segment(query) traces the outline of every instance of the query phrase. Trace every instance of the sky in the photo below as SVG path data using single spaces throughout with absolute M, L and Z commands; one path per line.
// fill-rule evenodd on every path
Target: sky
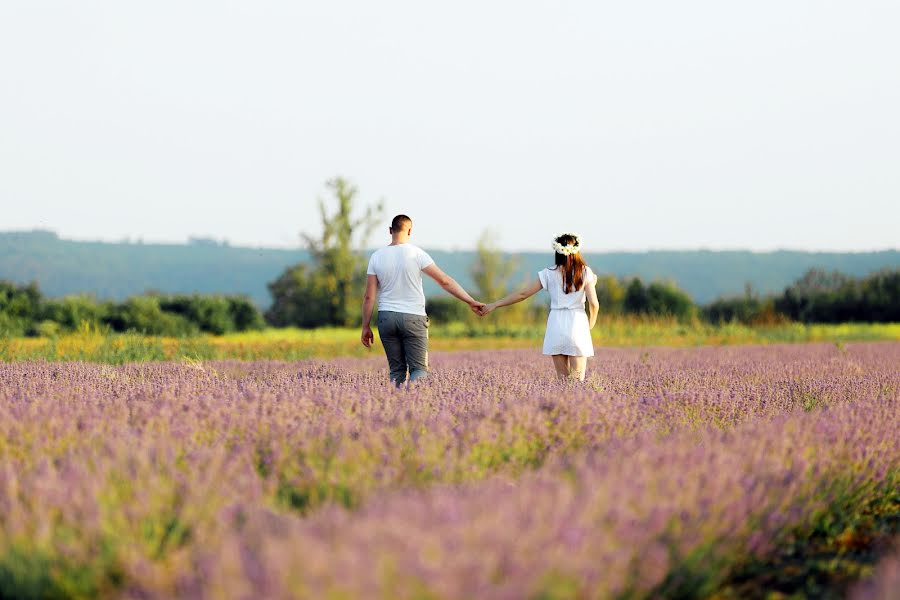
M 0 230 L 49 229 L 73 239 L 175 241 L 199 235 L 249 246 L 297 247 L 301 232 L 319 232 L 318 198 L 328 199 L 325 182 L 340 174 L 358 185 L 360 205 L 384 201 L 386 219 L 368 245 L 386 242 L 389 216 L 402 212 L 414 217 L 414 242 L 432 249 L 470 249 L 486 230 L 497 247 L 510 250 L 547 249 L 555 233 L 580 232 L 586 251 L 670 249 L 745 249 L 868 250 L 900 247 L 900 4 L 892 1 L 770 0 L 725 3 L 721 0 L 547 1 L 245 1 L 207 0 L 146 2 L 6 0 L 0 4 Z

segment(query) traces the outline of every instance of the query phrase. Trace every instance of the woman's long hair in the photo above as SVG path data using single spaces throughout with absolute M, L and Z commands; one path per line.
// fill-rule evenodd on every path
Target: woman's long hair
M 565 293 L 581 290 L 583 285 L 584 273 L 586 265 L 583 260 L 580 252 L 568 255 L 564 255 L 557 252 L 555 254 L 555 261 L 556 269 L 562 268 L 563 286 Z M 563 246 L 575 244 L 576 241 L 574 237 L 564 233 L 555 240 Z

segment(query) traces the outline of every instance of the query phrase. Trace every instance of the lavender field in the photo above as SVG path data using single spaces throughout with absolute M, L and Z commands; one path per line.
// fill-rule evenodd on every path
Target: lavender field
M 898 560 L 888 552 L 900 515 L 900 343 L 868 343 L 665 349 L 600 349 L 584 385 L 554 382 L 547 359 L 532 350 L 435 354 L 433 377 L 412 390 L 395 390 L 385 381 L 383 358 L 294 362 L 198 362 L 110 365 L 36 362 L 0 363 L 0 598 L 93 597 L 158 598 L 551 598 L 762 597 L 773 591 L 820 597 L 889 598 L 896 590 Z

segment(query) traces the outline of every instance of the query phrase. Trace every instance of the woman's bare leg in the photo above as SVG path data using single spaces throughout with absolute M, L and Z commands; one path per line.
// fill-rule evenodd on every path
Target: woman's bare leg
M 581 356 L 568 356 L 568 362 L 569 372 L 571 377 L 580 381 L 584 381 L 586 374 L 587 357 Z
M 568 357 L 565 355 L 553 355 L 552 358 L 554 366 L 556 370 L 557 375 L 559 379 L 567 379 L 569 375 L 569 370 Z

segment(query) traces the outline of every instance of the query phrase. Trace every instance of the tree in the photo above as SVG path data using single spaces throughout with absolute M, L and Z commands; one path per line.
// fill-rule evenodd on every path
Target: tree
M 671 283 L 655 281 L 645 287 L 640 278 L 634 277 L 626 288 L 623 304 L 626 313 L 668 317 L 675 317 L 682 320 L 690 318 L 694 315 L 695 307 L 691 297 Z
M 626 289 L 623 304 L 625 312 L 631 314 L 646 314 L 649 310 L 649 301 L 646 289 L 642 281 L 639 277 L 634 277 L 629 283 Z
M 653 315 L 669 317 L 674 317 L 680 320 L 686 320 L 692 318 L 695 312 L 695 307 L 690 296 L 671 283 L 655 281 L 647 287 L 648 307 L 648 312 Z
M 519 260 L 515 257 L 506 257 L 497 248 L 494 242 L 495 234 L 489 230 L 485 230 L 481 235 L 477 243 L 476 256 L 469 270 L 476 292 L 476 298 L 484 302 L 489 302 L 497 300 L 509 294 L 512 289 L 512 280 L 519 266 Z M 504 309 L 505 316 L 504 320 L 508 321 L 511 317 L 520 319 L 528 307 L 522 304 L 514 304 Z M 494 316 L 489 318 L 498 319 Z
M 350 326 L 357 324 L 365 279 L 364 245 L 383 214 L 382 203 L 367 207 L 360 217 L 354 217 L 354 210 L 359 189 L 346 180 L 339 177 L 328 182 L 327 186 L 333 194 L 336 209 L 333 214 L 329 214 L 326 201 L 319 199 L 319 210 L 322 227 L 321 237 L 302 234 L 312 258 L 310 265 L 299 264 L 289 267 L 273 282 L 267 285 L 274 300 L 265 317 L 272 324 L 278 326 L 314 327 L 327 325 Z
M 598 277 L 596 289 L 601 313 L 608 314 L 622 314 L 623 308 L 626 291 L 619 280 L 614 275 L 602 275 Z
M 786 289 L 775 301 L 775 308 L 792 319 L 804 322 L 832 323 L 853 321 L 866 322 L 890 322 L 900 317 L 900 269 L 887 269 L 873 273 L 860 280 L 835 271 L 829 272 L 819 269 L 811 269 Z
M 40 307 L 42 300 L 42 296 L 35 282 L 25 285 L 21 285 L 5 280 L 0 280 L 0 336 L 16 336 L 31 332 L 33 327 L 39 316 Z

